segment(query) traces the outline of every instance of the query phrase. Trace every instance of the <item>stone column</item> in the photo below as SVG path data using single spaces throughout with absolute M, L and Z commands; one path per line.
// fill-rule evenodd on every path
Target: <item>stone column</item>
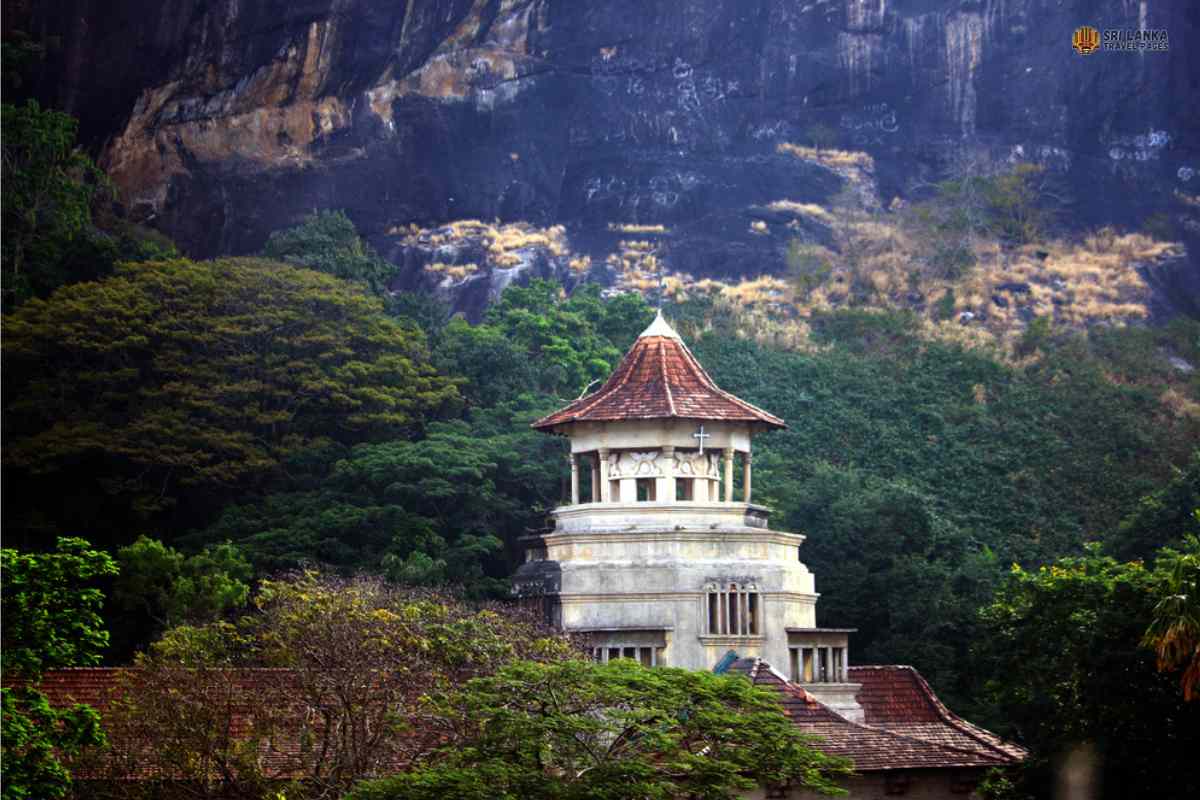
M 744 502 L 748 504 L 751 502 L 752 476 L 752 456 L 750 451 L 744 452 Z
M 661 502 L 675 502 L 676 496 L 676 487 L 674 469 L 674 455 L 675 447 L 671 445 L 665 445 L 661 449 L 660 461 L 662 465 L 661 470 L 663 476 L 656 479 L 656 501 Z
M 579 461 L 579 456 L 572 452 L 569 456 L 571 479 L 571 504 L 577 506 L 580 502 Z
M 595 503 L 600 501 L 601 496 L 600 479 L 601 472 L 600 465 L 600 459 L 598 455 L 593 454 L 593 462 L 591 473 L 591 502 Z
M 598 456 L 599 464 L 600 502 L 610 502 L 610 488 L 608 474 L 608 462 L 609 450 L 606 448 L 599 448 L 597 452 Z
M 727 447 L 723 449 L 724 467 L 724 502 L 729 503 L 733 502 L 734 454 L 736 453 L 732 447 Z

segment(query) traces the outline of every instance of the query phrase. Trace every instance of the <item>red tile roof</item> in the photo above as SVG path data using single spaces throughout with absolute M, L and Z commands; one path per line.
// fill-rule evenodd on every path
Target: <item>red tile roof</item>
M 746 422 L 767 427 L 786 428 L 784 421 L 719 388 L 679 337 L 659 315 L 652 325 L 640 336 L 602 387 L 556 412 L 533 423 L 532 427 L 545 431 L 562 424 L 583 421 L 613 421 L 674 418 Z
M 126 671 L 121 668 L 95 667 L 93 668 L 74 668 L 50 670 L 43 675 L 39 688 L 47 697 L 52 707 L 60 708 L 77 703 L 86 704 L 100 710 L 106 709 L 112 701 L 118 686 L 118 676 Z
M 828 754 L 849 758 L 859 773 L 904 769 L 1004 767 L 1023 760 L 1026 751 L 964 721 L 945 709 L 924 680 L 910 667 L 859 667 L 850 669 L 851 682 L 863 682 L 863 691 L 857 696 L 866 716 L 863 723 L 855 723 L 820 703 L 802 687 L 790 682 L 761 660 L 744 658 L 734 662 L 729 670 L 745 674 L 753 683 L 778 692 L 786 713 L 804 733 L 819 737 L 814 746 Z
M 975 768 L 1012 765 L 1026 758 L 1025 750 L 956 716 L 945 707 L 915 669 L 905 666 L 870 666 L 849 668 L 850 682 L 862 684 L 857 698 L 864 711 L 863 723 L 853 722 L 823 704 L 802 687 L 786 679 L 760 659 L 741 658 L 734 661 L 728 670 L 746 675 L 755 684 L 778 692 L 784 711 L 804 734 L 819 737 L 814 746 L 829 754 L 850 758 L 858 772 L 938 768 Z M 48 671 L 40 685 L 55 708 L 83 702 L 105 712 L 120 690 L 122 675 L 137 681 L 139 673 L 117 668 L 80 668 Z M 259 759 L 264 772 L 278 779 L 306 775 L 307 760 L 295 730 L 264 744 Z M 87 777 L 153 778 L 161 776 L 138 755 L 132 742 L 115 741 L 110 763 L 92 766 Z M 213 698 L 217 702 L 236 701 L 237 691 L 277 685 L 280 680 L 287 681 L 287 670 L 237 669 L 225 674 L 228 681 L 217 680 L 212 687 L 220 694 L 221 684 L 234 691 L 229 697 Z M 412 742 L 385 756 L 380 768 L 398 767 L 410 757 L 437 743 L 436 733 L 428 741 Z M 249 723 L 236 711 L 229 734 L 236 738 Z M 124 762 L 137 764 L 131 770 Z
M 849 679 L 862 687 L 857 698 L 864 711 L 866 724 L 882 727 L 938 743 L 961 747 L 985 747 L 1019 760 L 1025 759 L 1027 751 L 957 716 L 943 704 L 917 670 L 909 666 L 859 666 L 849 668 Z
M 312 742 L 323 737 L 326 705 L 339 708 L 339 699 L 320 697 L 315 705 L 294 671 L 286 669 L 256 668 L 213 669 L 194 674 L 189 670 L 175 670 L 156 675 L 135 669 L 102 667 L 47 670 L 39 686 L 54 708 L 85 702 L 100 711 L 102 724 L 109 736 L 110 747 L 102 752 L 88 752 L 73 771 L 84 780 L 132 780 L 173 779 L 194 775 L 195 762 L 177 763 L 171 759 L 180 754 L 161 750 L 162 731 L 159 727 L 162 715 L 181 715 L 207 728 L 190 732 L 212 749 L 210 768 L 216 775 L 227 768 L 237 773 L 236 764 L 223 764 L 218 750 L 236 751 L 238 743 L 252 736 L 258 737 L 255 764 L 267 780 L 310 780 L 319 772 Z M 386 775 L 404 768 L 442 742 L 442 733 L 430 726 L 419 726 L 369 750 L 359 748 L 364 757 L 362 767 L 376 775 Z M 131 723 L 115 709 L 127 687 L 149 692 L 148 697 L 170 698 L 171 707 L 158 709 L 160 716 L 140 714 Z M 367 724 L 387 716 L 396 698 L 364 676 L 355 681 L 356 699 L 380 706 Z M 184 680 L 190 681 L 186 691 L 176 692 Z M 413 685 L 413 695 L 424 689 Z

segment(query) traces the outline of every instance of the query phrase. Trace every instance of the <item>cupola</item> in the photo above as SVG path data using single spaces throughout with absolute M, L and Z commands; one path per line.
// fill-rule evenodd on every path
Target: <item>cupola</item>
M 781 419 L 719 388 L 660 312 L 601 387 L 531 425 L 536 429 L 566 436 L 571 442 L 571 505 L 556 510 L 560 528 L 570 528 L 571 509 L 578 506 L 597 511 L 596 505 L 619 506 L 629 513 L 642 506 L 694 506 L 696 511 L 747 513 L 752 495 L 751 437 L 755 432 L 787 427 Z M 735 500 L 735 468 L 741 459 L 740 497 Z M 765 526 L 765 509 L 754 509 L 749 516 L 761 515 Z

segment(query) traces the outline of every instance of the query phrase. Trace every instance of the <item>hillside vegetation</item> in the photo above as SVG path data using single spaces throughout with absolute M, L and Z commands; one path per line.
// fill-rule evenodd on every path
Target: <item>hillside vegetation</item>
M 567 494 L 566 442 L 531 431 L 528 424 L 604 380 L 654 313 L 644 294 L 538 280 L 508 285 L 476 325 L 451 314 L 438 295 L 387 291 L 386 264 L 340 212 L 322 211 L 273 236 L 259 256 L 195 262 L 136 230 L 109 233 L 81 196 L 73 195 L 70 226 L 27 211 L 28 198 L 5 193 L 4 218 L 21 221 L 28 249 L 3 253 L 5 278 L 21 277 L 3 299 L 4 524 L 7 561 L 31 574 L 32 592 L 5 589 L 6 613 L 71 581 L 52 565 L 82 559 L 102 566 L 81 576 L 108 591 L 102 620 L 97 586 L 81 589 L 88 613 L 86 653 L 45 662 L 55 667 L 97 661 L 126 663 L 157 637 L 202 649 L 204 631 L 224 632 L 281 573 L 369 574 L 377 586 L 456 587 L 468 601 L 504 598 L 527 536 Z M 1193 511 L 1200 506 L 1200 322 L 1188 318 L 1149 327 L 1136 266 L 1171 255 L 1175 246 L 1141 233 L 1102 232 L 1080 241 L 1048 238 L 1043 202 L 1023 202 L 1040 172 L 1023 170 L 946 181 L 913 207 L 882 211 L 862 188 L 869 161 L 796 149 L 843 172 L 854 192 L 829 209 L 779 200 L 769 212 L 812 221 L 787 230 L 793 273 L 729 286 L 662 274 L 662 228 L 619 225 L 620 254 L 572 269 L 576 279 L 609 269 L 664 297 L 664 311 L 720 385 L 788 420 L 789 428 L 756 440 L 757 496 L 774 508 L 773 526 L 807 535 L 801 556 L 817 576 L 822 625 L 855 627 L 854 661 L 914 664 L 956 711 L 1037 744 L 1044 764 L 1075 728 L 1066 723 L 1100 680 L 1074 673 L 1043 727 L 1007 707 L 1023 696 L 1006 659 L 1037 657 L 1020 620 L 1083 620 L 1084 636 L 1042 629 L 1048 651 L 1063 643 L 1079 664 L 1108 644 L 1086 621 L 1120 613 L 1126 587 L 1136 589 L 1138 631 L 1161 611 L 1156 596 L 1183 597 L 1195 557 L 1160 548 L 1195 548 Z M 549 248 L 552 258 L 574 260 L 562 230 L 461 221 L 434 233 L 410 229 L 396 233 L 447 255 L 438 282 L 471 281 L 467 257 L 515 270 Z M 58 174 L 70 153 L 70 121 L 29 107 L 25 124 L 49 126 L 63 142 L 46 164 L 6 158 L 5 168 Z M 1120 665 L 1137 689 L 1151 686 L 1149 650 L 1123 639 Z M 1153 680 L 1154 707 L 1177 712 L 1172 675 Z M 1089 707 L 1087 735 L 1103 733 L 1109 718 Z M 1113 558 L 1161 561 L 1149 578 L 1139 560 L 1120 566 Z

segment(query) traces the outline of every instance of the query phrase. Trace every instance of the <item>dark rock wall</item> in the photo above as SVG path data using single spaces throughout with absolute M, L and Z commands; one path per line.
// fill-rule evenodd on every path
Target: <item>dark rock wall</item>
M 164 229 L 196 256 L 256 250 L 272 230 L 315 208 L 344 208 L 383 252 L 393 252 L 397 226 L 471 218 L 567 225 L 573 248 L 601 258 L 616 247 L 612 223 L 662 224 L 668 228 L 666 258 L 673 269 L 719 276 L 779 271 L 790 231 L 760 235 L 749 227 L 771 201 L 822 202 L 844 185 L 845 174 L 777 152 L 780 142 L 806 143 L 806 131 L 817 122 L 837 130 L 837 147 L 871 153 L 879 202 L 904 194 L 918 181 L 935 178 L 963 151 L 985 152 L 996 161 L 1035 161 L 1063 179 L 1071 223 L 1139 225 L 1151 212 L 1178 212 L 1177 192 L 1200 194 L 1200 5 L 1180 0 L 630 0 L 585 3 L 578 0 L 260 0 L 67 0 L 28 12 L 30 30 L 62 37 L 63 47 L 43 70 L 40 93 L 83 118 L 84 132 L 124 191 L 132 213 Z M 1168 28 L 1172 48 L 1168 54 L 1074 54 L 1071 31 L 1084 22 L 1098 27 Z

